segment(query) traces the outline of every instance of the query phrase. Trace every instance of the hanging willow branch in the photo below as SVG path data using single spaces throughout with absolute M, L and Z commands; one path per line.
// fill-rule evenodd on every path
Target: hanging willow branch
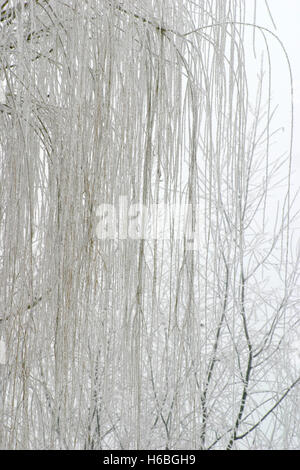
M 293 106 L 291 102 L 290 145 L 286 157 L 278 157 L 275 145 L 277 103 L 272 102 L 272 47 L 278 47 L 290 78 L 288 99 L 294 100 L 291 64 L 279 36 L 256 20 L 257 13 L 240 0 L 188 0 L 141 1 L 84 0 L 26 1 L 1 1 L 0 14 L 0 338 L 6 349 L 6 363 L 0 367 L 0 447 L 6 449 L 260 449 L 299 448 L 299 362 L 297 357 L 299 260 L 291 239 L 296 218 L 291 187 L 293 124 Z M 107 239 L 99 237 L 99 225 L 111 231 Z M 146 237 L 156 227 L 162 237 Z M 183 225 L 184 237 L 177 236 Z M 278 202 L 276 188 L 281 183 Z

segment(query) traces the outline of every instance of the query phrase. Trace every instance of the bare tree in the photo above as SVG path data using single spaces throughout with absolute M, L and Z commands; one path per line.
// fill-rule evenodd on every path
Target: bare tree
M 1 200 L 0 225 L 1 283 L 0 335 L 6 346 L 6 363 L 1 365 L 0 446 L 12 449 L 260 449 L 299 448 L 299 396 L 300 368 L 295 348 L 299 347 L 299 255 L 292 240 L 294 221 L 297 214 L 291 187 L 293 118 L 289 153 L 280 158 L 272 145 L 277 132 L 271 121 L 277 110 L 271 101 L 272 59 L 269 43 L 276 43 L 291 77 L 291 111 L 293 115 L 291 66 L 283 45 L 274 32 L 249 20 L 243 0 L 165 1 L 69 0 L 2 1 L 0 22 L 1 118 L 0 144 Z M 171 216 L 166 239 L 97 239 L 98 205 L 111 203 L 124 218 L 129 214 L 121 202 L 125 196 L 130 204 L 158 204 L 187 203 L 191 209 L 191 230 L 197 218 L 202 220 L 199 249 L 192 249 L 191 236 L 177 241 Z M 248 80 L 251 67 L 257 70 L 256 82 Z M 140 214 L 131 212 L 129 223 Z

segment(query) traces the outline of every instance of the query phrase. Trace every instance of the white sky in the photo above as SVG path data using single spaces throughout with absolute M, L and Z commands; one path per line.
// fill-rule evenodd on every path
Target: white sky
M 294 176 L 294 185 L 299 187 L 300 177 L 300 134 L 299 130 L 300 122 L 300 0 L 269 0 L 269 6 L 273 16 L 277 29 L 277 34 L 284 44 L 291 62 L 294 82 L 294 115 L 295 119 L 294 136 L 293 166 L 295 171 Z M 273 86 L 272 94 L 274 102 L 279 101 L 279 116 L 283 126 L 288 126 L 290 113 L 290 108 L 288 100 L 288 79 L 286 62 L 282 53 L 278 47 L 273 49 L 272 62 Z M 264 26 L 268 25 L 272 31 L 273 29 L 270 19 L 268 18 L 264 0 L 258 0 L 259 9 L 257 22 Z M 288 127 L 285 133 L 288 134 Z

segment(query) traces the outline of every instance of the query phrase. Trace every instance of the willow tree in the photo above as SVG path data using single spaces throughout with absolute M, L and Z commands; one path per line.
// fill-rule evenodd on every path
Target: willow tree
M 6 359 L 1 365 L 1 448 L 50 449 L 176 449 L 299 448 L 299 364 L 294 350 L 297 343 L 299 298 L 296 291 L 299 258 L 291 243 L 293 218 L 290 183 L 292 148 L 281 159 L 273 145 L 276 131 L 272 122 L 276 108 L 271 99 L 272 61 L 271 44 L 276 44 L 289 73 L 290 67 L 283 45 L 271 29 L 255 24 L 255 1 L 247 12 L 244 0 L 160 0 L 84 0 L 2 1 L 0 39 L 1 99 L 0 109 L 1 207 L 1 344 L 6 346 Z M 162 240 L 126 236 L 101 239 L 96 235 L 99 204 L 112 204 L 124 219 L 128 214 L 123 201 L 133 204 L 189 204 L 191 228 L 201 212 L 201 242 L 195 250 L 188 235 L 177 240 L 172 217 Z M 276 202 L 274 187 L 280 180 L 280 201 Z M 286 100 L 293 98 L 288 90 Z

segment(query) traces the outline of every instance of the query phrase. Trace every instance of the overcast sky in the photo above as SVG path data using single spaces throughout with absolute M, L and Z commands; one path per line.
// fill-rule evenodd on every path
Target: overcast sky
M 295 125 L 293 161 L 295 170 L 297 173 L 297 181 L 299 187 L 300 175 L 300 134 L 299 130 L 300 124 L 300 0 L 269 0 L 269 4 L 277 29 L 277 34 L 283 42 L 288 53 L 291 62 L 294 82 L 294 87 Z M 284 101 L 288 98 L 288 79 L 286 71 L 286 64 L 284 57 L 279 48 L 274 48 L 275 53 L 272 58 L 273 68 L 273 93 L 274 101 L 279 100 L 279 109 L 280 117 L 283 121 L 283 125 L 288 127 L 290 109 L 289 108 L 289 103 Z M 264 0 L 258 0 L 260 6 L 258 22 L 264 25 L 268 24 L 273 31 L 271 22 L 267 15 L 267 11 L 264 7 Z M 294 185 L 296 180 L 294 178 Z

